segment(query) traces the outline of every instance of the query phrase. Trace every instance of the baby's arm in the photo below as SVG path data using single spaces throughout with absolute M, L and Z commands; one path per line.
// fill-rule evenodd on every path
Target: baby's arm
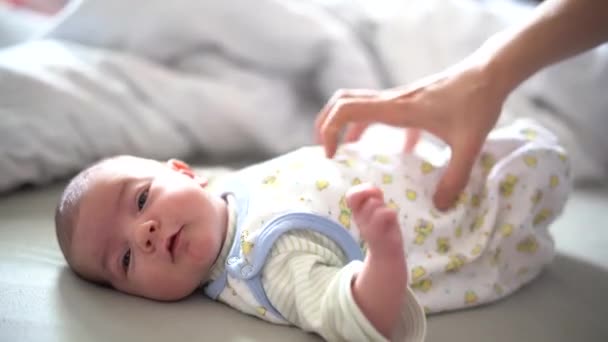
M 364 184 L 353 188 L 347 195 L 347 202 L 352 211 L 355 220 L 360 231 L 361 237 L 368 243 L 368 250 L 362 270 L 356 277 L 352 285 L 353 297 L 363 313 L 373 326 L 389 340 L 397 323 L 406 293 L 407 281 L 407 273 L 402 238 L 396 212 L 385 204 L 381 190 L 368 184 Z

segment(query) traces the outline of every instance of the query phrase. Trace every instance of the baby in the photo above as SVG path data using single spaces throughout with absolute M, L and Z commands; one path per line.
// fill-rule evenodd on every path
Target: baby
M 502 298 L 532 280 L 553 257 L 555 249 L 547 227 L 559 215 L 566 201 L 570 182 L 568 160 L 552 135 L 541 127 L 525 122 L 520 122 L 494 131 L 489 137 L 464 192 L 450 211 L 435 211 L 431 198 L 443 168 L 411 155 L 385 155 L 361 143 L 342 146 L 334 159 L 326 159 L 321 147 L 307 147 L 227 175 L 209 184 L 182 162 L 173 159 L 166 163 L 126 156 L 105 159 L 79 174 L 67 185 L 56 211 L 57 239 L 69 265 L 80 276 L 127 293 L 158 300 L 178 300 L 201 288 L 210 297 L 242 311 L 273 323 L 292 324 L 330 340 L 367 341 L 422 341 L 425 334 L 425 314 L 474 306 Z

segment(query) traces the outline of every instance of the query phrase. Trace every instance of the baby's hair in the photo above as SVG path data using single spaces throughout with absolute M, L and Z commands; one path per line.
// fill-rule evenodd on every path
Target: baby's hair
M 59 246 L 69 266 L 78 273 L 74 266 L 70 253 L 75 222 L 83 196 L 87 191 L 93 178 L 100 172 L 107 163 L 121 157 L 110 157 L 99 161 L 84 169 L 71 179 L 65 188 L 60 198 L 55 211 L 55 223 L 56 235 Z

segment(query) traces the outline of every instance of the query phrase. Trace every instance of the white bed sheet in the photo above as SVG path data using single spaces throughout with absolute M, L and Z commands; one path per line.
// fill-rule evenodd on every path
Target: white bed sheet
M 51 187 L 27 190 L 0 198 L 0 341 L 148 341 L 317 341 L 318 337 L 287 327 L 275 326 L 239 313 L 223 305 L 207 300 L 200 292 L 179 303 L 160 303 L 129 296 L 82 281 L 69 271 L 55 241 L 52 217 L 54 206 L 63 185 L 59 184 Z M 525 341 L 552 342 L 571 341 L 606 342 L 608 327 L 604 321 L 608 314 L 608 254 L 605 247 L 608 243 L 608 189 L 576 190 L 562 215 L 551 229 L 556 239 L 558 256 L 540 277 L 508 298 L 488 306 L 429 317 L 427 341 Z

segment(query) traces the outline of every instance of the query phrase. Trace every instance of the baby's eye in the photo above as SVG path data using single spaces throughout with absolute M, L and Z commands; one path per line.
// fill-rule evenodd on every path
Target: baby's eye
M 131 255 L 131 251 L 129 248 L 126 253 L 123 255 L 122 260 L 122 266 L 125 271 L 127 270 L 130 264 Z
M 146 190 L 141 193 L 138 197 L 137 200 L 137 204 L 138 210 L 142 210 L 147 200 L 149 191 L 147 188 Z

